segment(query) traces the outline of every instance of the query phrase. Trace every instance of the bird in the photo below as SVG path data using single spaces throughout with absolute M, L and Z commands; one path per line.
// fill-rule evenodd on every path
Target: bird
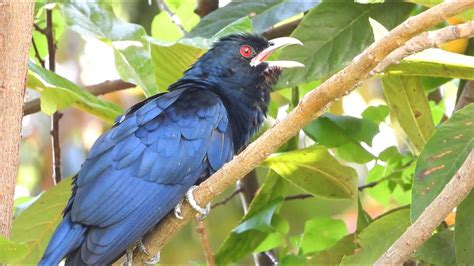
M 301 63 L 293 61 L 272 61 L 266 60 L 273 52 L 289 45 L 303 45 L 300 41 L 291 37 L 284 37 L 268 40 L 258 34 L 240 33 L 222 37 L 187 70 L 177 82 L 169 86 L 168 91 L 150 97 L 136 104 L 116 119 L 115 124 L 95 141 L 79 171 L 72 181 L 72 192 L 64 210 L 62 220 L 56 228 L 38 265 L 56 265 L 66 258 L 65 265 L 109 265 L 122 256 L 128 248 L 138 241 L 174 209 L 178 219 L 180 203 L 184 197 L 201 215 L 207 215 L 209 208 L 199 206 L 194 200 L 192 190 L 199 184 L 219 169 L 245 147 L 264 121 L 268 107 L 271 91 L 284 68 L 303 67 Z

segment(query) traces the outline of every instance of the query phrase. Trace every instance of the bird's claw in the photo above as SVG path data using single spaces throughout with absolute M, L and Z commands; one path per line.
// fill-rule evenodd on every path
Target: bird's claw
M 198 205 L 198 204 L 194 198 L 194 194 L 193 193 L 197 186 L 192 186 L 186 193 L 185 197 L 186 199 L 194 210 L 198 212 L 196 219 L 200 221 L 204 220 L 208 215 L 210 211 L 211 207 L 211 203 L 208 203 L 204 208 Z M 174 214 L 176 218 L 181 220 L 185 218 L 183 218 L 181 209 L 184 199 L 181 199 L 174 209 Z
M 140 251 L 141 252 L 146 255 L 149 256 L 150 256 L 150 255 L 147 249 L 143 243 L 142 240 L 138 240 L 136 243 L 136 245 Z
M 177 219 L 182 220 L 184 219 L 182 215 L 181 207 L 183 203 L 183 199 L 181 199 L 174 209 L 174 214 Z
M 197 219 L 199 221 L 201 221 L 205 219 L 208 215 L 210 211 L 211 207 L 211 203 L 208 203 L 204 208 L 198 205 L 198 204 L 194 198 L 194 194 L 193 193 L 197 186 L 192 186 L 187 192 L 186 194 L 186 198 L 189 203 L 194 210 L 198 212 Z
M 160 252 L 159 252 L 149 260 L 143 262 L 146 263 L 144 264 L 151 265 L 158 264 L 160 261 Z

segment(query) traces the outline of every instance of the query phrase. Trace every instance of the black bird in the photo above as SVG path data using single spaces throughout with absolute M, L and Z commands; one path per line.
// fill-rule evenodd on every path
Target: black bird
M 67 265 L 87 265 L 110 264 L 123 255 L 127 248 L 138 241 L 178 204 L 185 195 L 198 211 L 206 215 L 207 210 L 198 206 L 187 191 L 207 178 L 243 148 L 262 123 L 266 114 L 271 89 L 279 77 L 282 68 L 303 66 L 294 61 L 265 61 L 268 56 L 277 49 L 289 45 L 302 43 L 293 38 L 285 37 L 268 41 L 259 35 L 239 34 L 223 37 L 189 69 L 179 81 L 169 87 L 169 92 L 153 96 L 135 105 L 117 119 L 115 125 L 95 142 L 85 162 L 73 182 L 72 194 L 65 208 L 63 219 L 55 231 L 39 264 L 44 265 L 56 265 L 65 257 Z

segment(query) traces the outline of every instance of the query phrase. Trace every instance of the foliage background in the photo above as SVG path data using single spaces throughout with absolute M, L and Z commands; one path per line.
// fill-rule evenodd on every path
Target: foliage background
M 274 57 L 299 61 L 307 65 L 304 69 L 285 71 L 273 93 L 266 128 L 282 117 L 310 90 L 346 65 L 377 37 L 434 3 L 424 1 L 373 3 L 357 3 L 347 0 L 220 1 L 220 8 L 201 19 L 194 13 L 197 3 L 193 0 L 164 2 L 179 19 L 182 29 L 153 1 L 80 1 L 36 2 L 35 23 L 40 29 L 45 27 L 45 9 L 53 9 L 54 34 L 57 45 L 57 74 L 40 67 L 38 58 L 48 58 L 46 37 L 37 29 L 32 35 L 37 48 L 30 51 L 28 98 L 41 97 L 41 112 L 24 118 L 21 162 L 15 195 L 15 218 L 11 240 L 0 239 L 0 261 L 10 263 L 37 263 L 61 215 L 61 211 L 69 194 L 69 178 L 53 188 L 51 174 L 50 115 L 59 109 L 65 112 L 60 124 L 63 176 L 72 176 L 77 172 L 96 138 L 109 127 L 118 114 L 143 98 L 166 90 L 219 36 L 244 31 L 267 33 L 272 28 L 302 20 L 291 34 L 305 43 L 304 47 L 289 47 Z M 374 262 L 420 213 L 450 179 L 472 148 L 473 130 L 469 123 L 474 116 L 473 104 L 469 105 L 451 118 L 458 95 L 465 81 L 474 78 L 473 49 L 468 40 L 459 40 L 440 49 L 432 49 L 405 60 L 365 83 L 354 92 L 333 104 L 326 114 L 306 127 L 300 134 L 256 170 L 261 188 L 244 218 L 238 197 L 213 211 L 206 222 L 216 260 L 221 263 L 252 263 L 251 253 L 273 250 L 282 264 L 311 263 L 349 264 Z M 468 252 L 474 245 L 468 236 L 474 236 L 471 211 L 474 198 L 472 194 L 447 221 L 411 259 L 435 264 L 474 263 L 474 255 Z M 192 225 L 188 225 L 162 251 L 162 264 L 205 262 L 200 241 Z M 118 79 L 136 84 L 136 88 L 96 97 L 86 91 L 83 86 Z M 449 21 L 453 23 L 472 19 L 471 11 Z M 285 197 L 310 193 L 314 197 L 291 201 Z M 452 166 L 441 171 L 425 172 L 441 164 Z

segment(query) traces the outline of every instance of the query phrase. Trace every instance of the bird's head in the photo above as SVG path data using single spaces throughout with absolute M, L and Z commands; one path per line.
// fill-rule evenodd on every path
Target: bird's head
M 279 76 L 283 68 L 303 67 L 304 65 L 298 62 L 290 61 L 268 61 L 267 59 L 271 54 L 279 49 L 291 45 L 303 45 L 299 40 L 289 37 L 284 37 L 268 40 L 258 35 L 244 34 L 234 34 L 222 38 L 214 44 L 212 48 L 201 57 L 185 74 L 185 79 L 190 78 L 208 82 L 216 85 L 227 90 L 238 90 L 243 92 L 251 90 L 255 93 L 255 89 L 263 85 L 268 87 L 273 85 Z

